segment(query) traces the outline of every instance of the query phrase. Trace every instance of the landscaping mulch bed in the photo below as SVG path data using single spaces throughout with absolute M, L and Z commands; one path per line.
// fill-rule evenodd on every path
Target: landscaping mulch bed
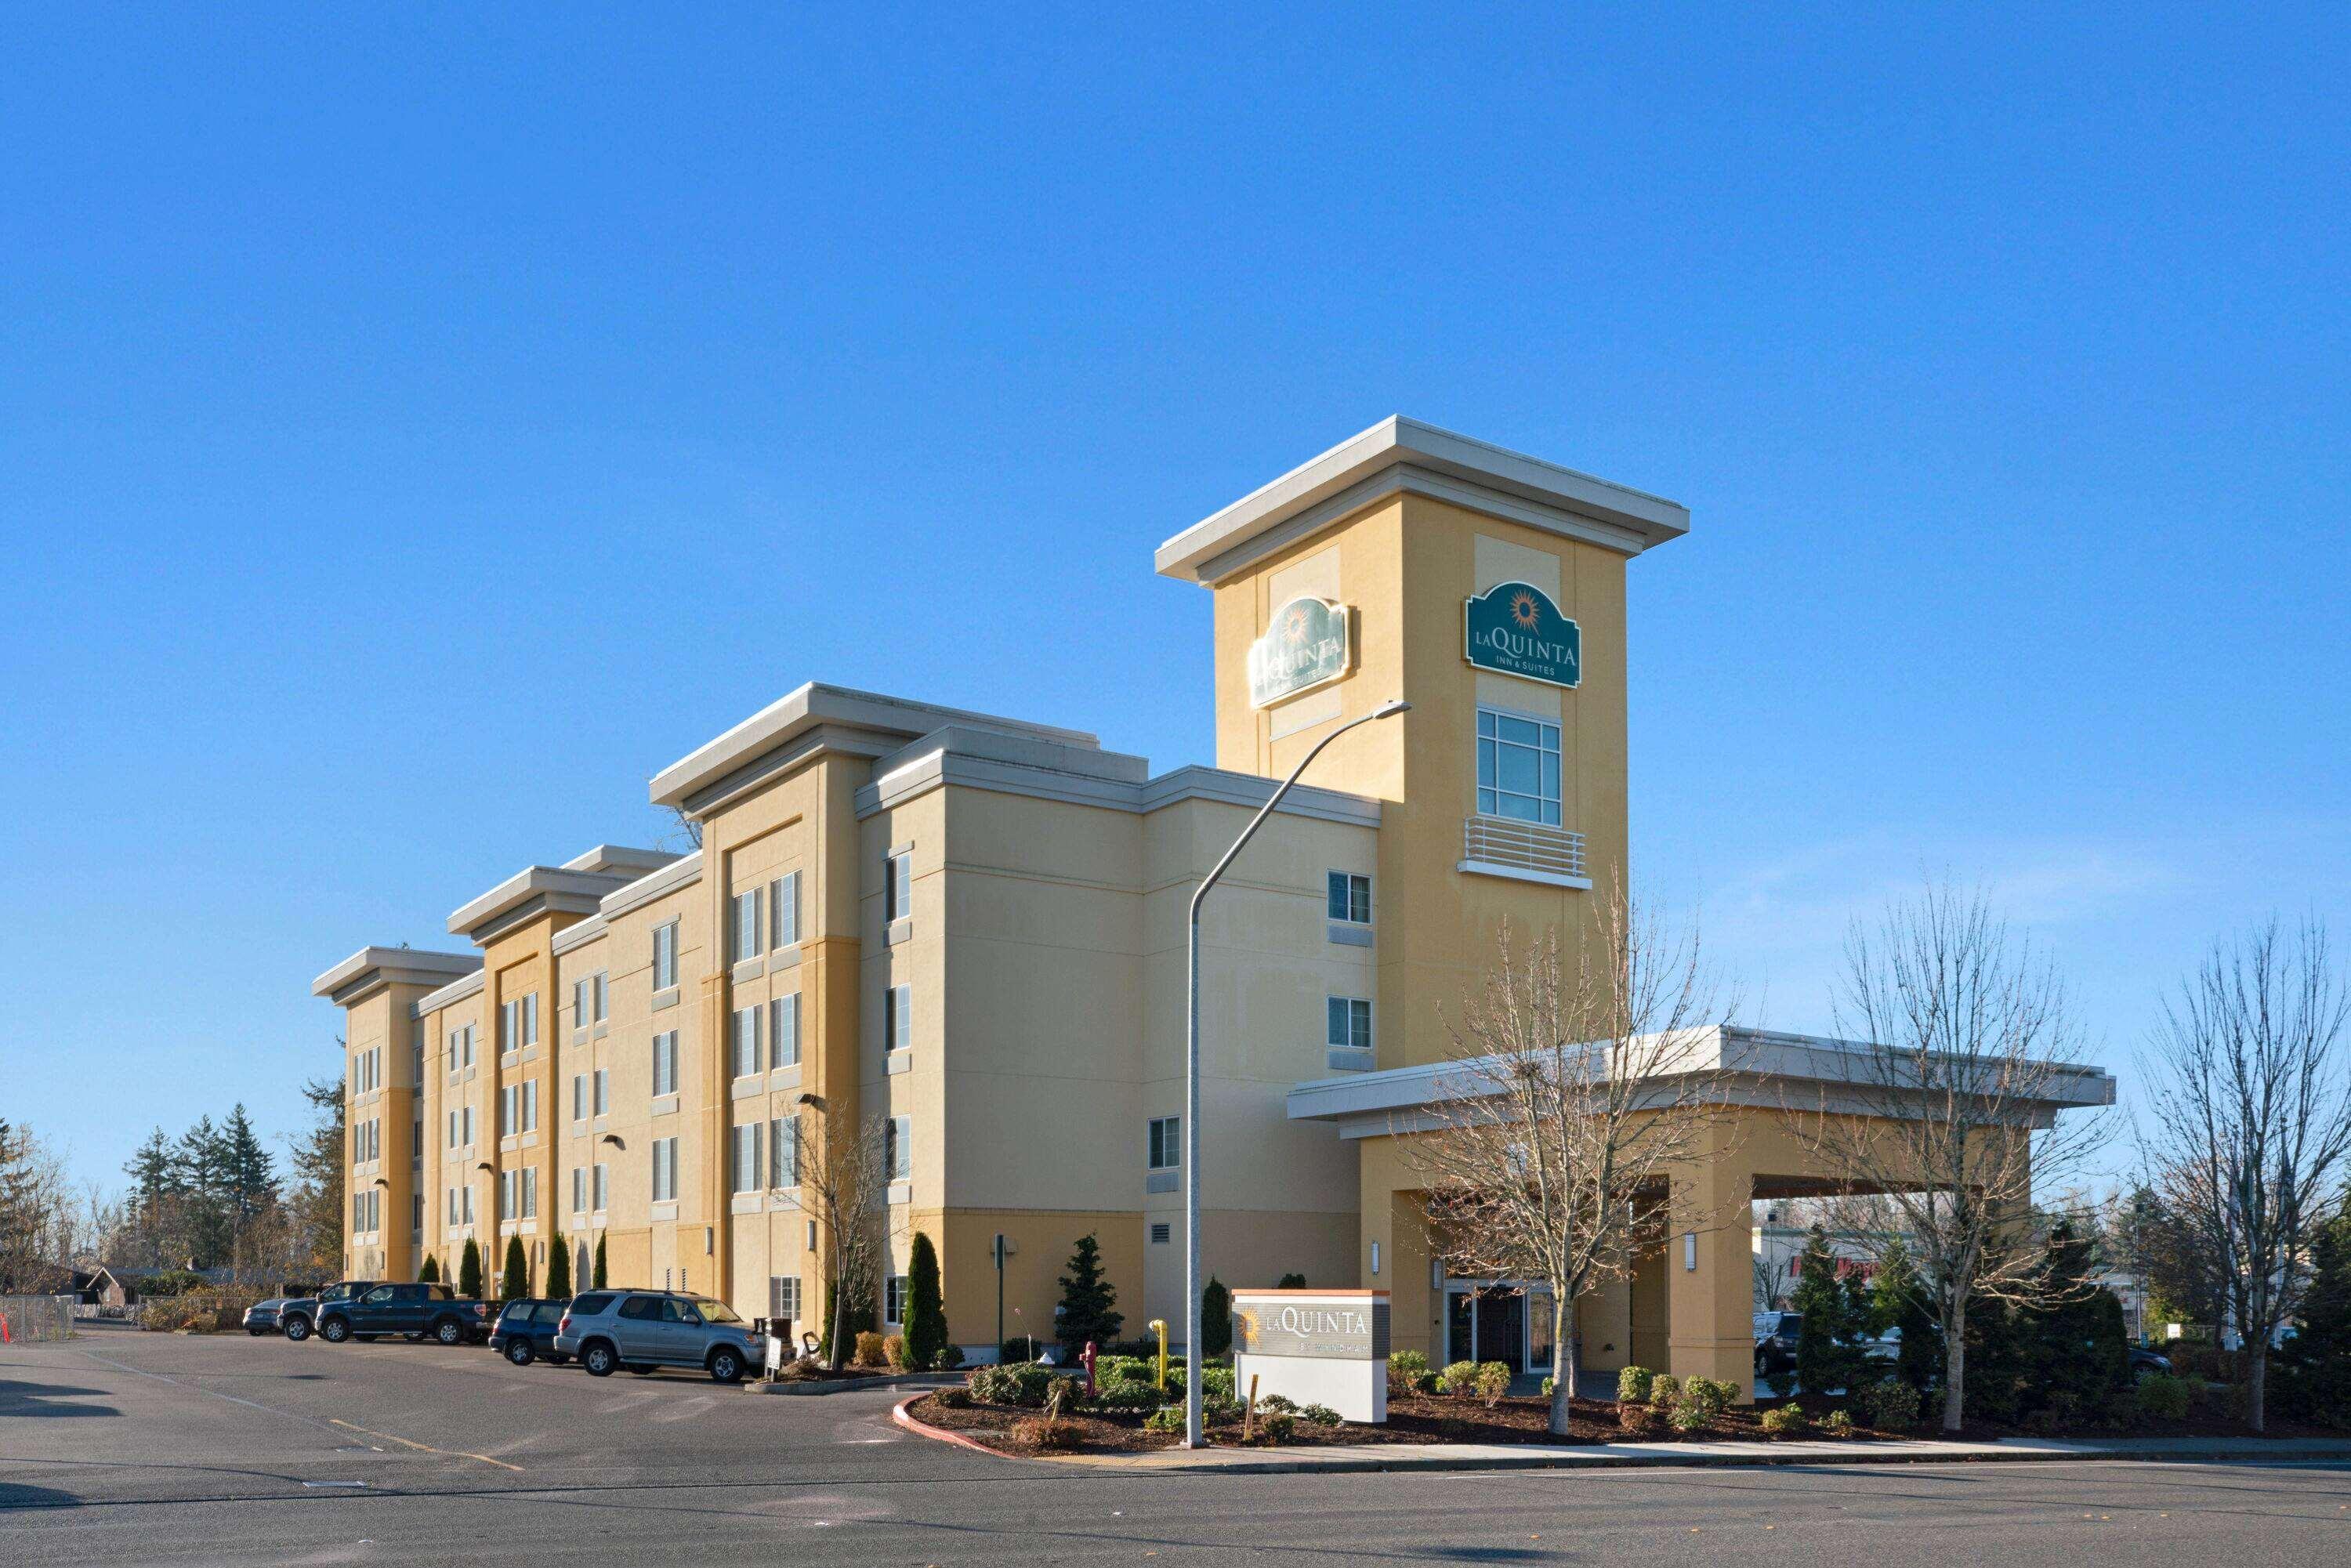
M 1332 1427 L 1296 1420 L 1287 1448 L 1453 1444 L 1562 1444 L 1779 1441 L 1761 1428 L 1755 1411 L 1728 1410 L 1700 1430 L 1684 1433 L 1660 1422 L 1654 1430 L 1635 1436 L 1620 1426 L 1616 1403 L 1578 1399 L 1571 1406 L 1572 1435 L 1562 1439 L 1548 1431 L 1549 1401 L 1534 1397 L 1505 1397 L 1489 1407 L 1480 1399 L 1413 1394 L 1391 1396 L 1386 1427 L 1344 1424 Z M 1035 1410 L 978 1404 L 950 1405 L 935 1393 L 915 1400 L 908 1411 L 914 1418 L 1008 1453 L 1028 1454 L 1041 1451 L 1019 1431 L 1040 1416 Z M 1061 1418 L 1075 1433 L 1076 1446 L 1057 1450 L 1102 1453 L 1143 1452 L 1179 1446 L 1181 1433 L 1145 1431 L 1142 1413 L 1084 1412 Z M 1207 1437 L 1216 1446 L 1241 1447 L 1241 1423 L 1210 1424 Z M 1884 1440 L 1891 1435 L 1861 1431 L 1851 1441 Z

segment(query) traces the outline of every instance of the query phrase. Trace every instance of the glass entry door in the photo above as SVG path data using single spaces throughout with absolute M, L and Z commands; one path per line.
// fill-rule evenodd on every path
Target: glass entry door
M 1552 1365 L 1551 1297 L 1548 1290 L 1510 1281 L 1448 1281 L 1446 1297 L 1447 1362 L 1502 1362 L 1514 1375 L 1548 1373 Z

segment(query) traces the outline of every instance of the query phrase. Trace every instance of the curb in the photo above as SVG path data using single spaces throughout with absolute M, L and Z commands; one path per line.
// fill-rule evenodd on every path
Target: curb
M 893 1374 L 870 1377 L 804 1382 L 765 1382 L 747 1380 L 742 1385 L 745 1391 L 751 1394 L 799 1396 L 820 1396 L 885 1387 L 917 1386 L 926 1391 L 953 1385 L 952 1380 L 943 1383 L 925 1380 L 937 1375 L 913 1375 Z
M 2328 1461 L 2351 1466 L 2351 1448 L 2288 1444 L 2273 1450 L 2119 1448 L 2111 1450 L 1998 1449 L 1983 1445 L 1961 1452 L 1926 1452 L 1882 1448 L 1843 1452 L 1792 1452 L 1759 1445 L 1755 1455 L 1700 1451 L 1678 1454 L 1666 1451 L 1453 1455 L 1436 1454 L 1424 1458 L 1354 1454 L 1326 1458 L 1250 1458 L 1159 1461 L 1153 1456 L 1118 1458 L 1098 1456 L 1007 1454 L 961 1434 L 925 1424 L 908 1413 L 918 1394 L 898 1403 L 892 1411 L 894 1423 L 913 1433 L 1011 1463 L 1038 1461 L 1128 1473 L 1241 1475 L 1528 1469 L 1722 1469 L 1813 1466 L 2095 1462 L 2260 1463 Z

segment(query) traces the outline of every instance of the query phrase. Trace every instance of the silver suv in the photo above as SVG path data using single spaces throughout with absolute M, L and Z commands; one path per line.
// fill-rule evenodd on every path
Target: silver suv
M 725 1303 L 705 1297 L 655 1291 L 600 1291 L 576 1295 L 560 1320 L 552 1344 L 557 1354 L 575 1356 L 590 1375 L 607 1376 L 619 1368 L 643 1376 L 662 1366 L 702 1367 L 718 1383 L 734 1383 L 765 1362 L 765 1341 Z

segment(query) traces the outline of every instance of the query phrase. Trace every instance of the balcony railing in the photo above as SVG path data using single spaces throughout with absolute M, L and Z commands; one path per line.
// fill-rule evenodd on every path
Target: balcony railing
M 1574 886 L 1589 887 L 1583 833 L 1555 827 L 1488 816 L 1472 816 L 1464 821 L 1464 859 L 1458 869 Z

